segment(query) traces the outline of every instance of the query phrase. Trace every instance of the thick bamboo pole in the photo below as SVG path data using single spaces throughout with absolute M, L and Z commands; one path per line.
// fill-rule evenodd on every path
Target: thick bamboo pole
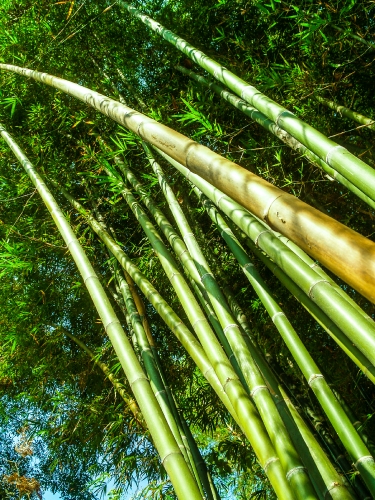
M 190 172 L 187 168 L 180 164 L 164 153 L 158 151 L 176 168 L 192 182 L 241 228 L 251 239 L 271 257 L 274 261 L 303 291 L 309 297 L 319 306 L 357 347 L 370 362 L 375 366 L 375 323 L 367 317 L 347 300 L 326 279 L 322 277 L 285 245 L 281 241 L 276 235 L 245 209 L 199 176 Z
M 314 95 L 315 99 L 322 104 L 331 109 L 346 117 L 351 119 L 356 122 L 367 127 L 372 130 L 375 130 L 375 121 L 367 117 L 344 106 L 336 104 L 335 102 L 318 95 Z
M 100 317 L 106 332 L 110 339 L 141 410 L 162 463 L 170 477 L 176 493 L 181 500 L 186 498 L 186 491 L 195 499 L 202 499 L 199 489 L 170 431 L 151 388 L 148 379 L 144 373 L 120 323 L 115 314 L 103 288 L 77 238 L 45 183 L 22 151 L 5 129 L 0 125 L 1 134 L 33 182 L 57 226 L 79 270 Z
M 195 331 L 217 376 L 221 387 L 217 393 L 222 396 L 223 389 L 230 402 L 227 408 L 232 408 L 231 414 L 238 420 L 241 428 L 252 446 L 274 489 L 280 500 L 294 498 L 292 491 L 283 471 L 281 464 L 259 415 L 233 369 L 219 343 L 208 325 L 207 321 L 198 308 L 194 307 L 190 309 L 188 305 L 197 303 L 187 286 L 182 288 L 175 288 L 177 293 L 190 321 L 195 327 Z M 116 258 L 120 264 L 133 278 L 137 282 L 136 275 L 133 271 L 133 266 L 129 265 L 129 260 L 124 252 L 114 241 L 100 223 L 96 219 L 66 192 L 64 194 L 72 204 L 86 219 L 92 228 L 107 246 L 110 251 Z M 173 282 L 176 277 L 181 277 L 177 269 L 169 262 L 163 249 L 163 260 L 168 266 L 167 274 Z M 152 232 L 148 230 L 148 236 L 152 237 Z M 187 347 L 195 354 L 196 348 L 193 352 L 189 344 Z M 186 339 L 186 333 L 181 339 Z M 207 375 L 207 370 L 202 374 Z M 225 405 L 226 399 L 222 398 Z M 137 208 L 136 202 L 133 208 Z M 150 225 L 145 223 L 145 227 Z M 139 285 L 141 289 L 142 282 Z
M 371 493 L 375 495 L 375 461 L 353 426 L 329 387 L 323 376 L 302 342 L 296 334 L 283 313 L 279 310 L 278 305 L 267 300 L 267 306 L 272 314 L 272 318 L 298 365 L 318 399 L 338 435 L 354 462 L 362 477 Z M 229 216 L 233 219 L 236 224 L 251 237 L 260 245 L 259 239 L 262 234 L 269 234 L 258 221 L 247 224 L 244 220 L 248 216 L 243 213 L 243 208 L 231 201 L 226 196 L 197 175 L 193 174 L 173 160 L 173 165 Z M 262 226 L 255 236 L 249 228 L 254 223 Z M 285 258 L 282 251 L 280 255 L 274 254 L 277 263 Z M 361 315 L 361 320 L 366 321 Z M 349 307 L 346 302 L 345 307 Z
M 375 289 L 372 285 L 375 279 L 375 244 L 369 240 L 313 208 L 242 168 L 169 128 L 123 105 L 89 89 L 65 80 L 43 73 L 11 65 L 0 64 L 0 69 L 12 71 L 50 85 L 83 101 L 138 134 L 146 141 L 151 143 L 230 196 L 267 223 L 274 229 L 292 240 L 308 253 L 370 300 L 375 303 Z
M 177 69 L 199 83 L 214 91 L 224 99 L 251 119 L 258 123 L 265 129 L 272 133 L 290 147 L 294 150 L 303 155 L 312 163 L 322 169 L 352 192 L 372 208 L 375 208 L 375 201 L 366 195 L 342 175 L 335 170 L 329 165 L 292 136 L 287 132 L 282 129 L 269 119 L 262 113 L 242 99 L 230 92 L 224 87 L 216 83 L 210 81 L 198 74 L 181 66 L 176 66 Z
M 123 1 L 119 0 L 119 5 L 169 42 L 240 97 L 263 113 L 278 126 L 288 132 L 311 151 L 350 181 L 369 197 L 375 201 L 375 173 L 373 169 L 352 154 L 346 149 L 333 141 L 297 117 L 285 108 L 263 94 L 257 89 L 212 59 L 183 39 L 131 5 Z
M 254 254 L 270 269 L 281 282 L 312 316 L 324 329 L 369 379 L 375 384 L 375 368 L 364 355 L 323 311 L 315 304 L 287 274 L 265 254 L 259 250 L 250 238 L 247 238 L 246 243 Z

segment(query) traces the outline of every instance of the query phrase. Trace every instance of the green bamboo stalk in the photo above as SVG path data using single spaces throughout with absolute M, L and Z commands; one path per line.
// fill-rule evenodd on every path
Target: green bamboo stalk
M 146 372 L 151 379 L 155 368 L 159 374 L 154 381 L 153 389 L 157 398 L 162 399 L 161 409 L 167 404 L 167 411 L 163 411 L 167 419 L 171 419 L 172 412 L 173 422 L 170 426 L 185 458 L 190 464 L 203 495 L 205 490 L 207 500 L 220 500 L 220 497 L 208 471 L 197 445 L 183 416 L 178 411 L 176 402 L 169 387 L 167 385 L 154 340 L 147 319 L 146 312 L 143 301 L 137 291 L 131 278 L 125 270 L 125 280 L 117 268 L 115 262 L 115 268 L 111 271 L 115 275 L 116 283 L 116 288 L 123 298 L 122 305 L 128 323 L 136 334 L 136 341 L 140 351 L 146 367 L 151 363 L 151 370 Z M 134 324 L 138 323 L 137 318 L 142 324 L 142 326 Z M 111 229 L 111 233 L 115 237 L 114 229 Z M 126 304 L 128 305 L 127 314 L 126 313 Z M 149 351 L 152 354 L 150 358 Z
M 358 420 L 352 409 L 350 408 L 343 397 L 332 387 L 332 390 L 338 400 L 344 409 L 351 421 L 353 425 L 371 452 L 374 457 L 375 455 L 375 445 L 372 439 L 368 435 L 366 431 L 364 430 L 362 422 Z
M 119 0 L 119 5 L 125 9 L 132 15 L 140 20 L 147 26 L 157 33 L 170 43 L 236 94 L 263 113 L 271 120 L 303 144 L 320 158 L 345 177 L 354 185 L 373 200 L 375 200 L 375 173 L 373 169 L 356 157 L 343 147 L 339 145 L 297 117 L 285 108 L 263 94 L 258 90 L 212 59 L 183 39 L 131 5 L 123 1 Z
M 149 147 L 143 141 L 143 146 L 150 163 L 158 179 L 172 213 L 191 256 L 198 269 L 201 281 L 207 292 L 210 301 L 223 329 L 253 398 L 282 464 L 287 477 L 291 477 L 291 471 L 301 470 L 299 474 L 294 477 L 291 483 L 297 497 L 303 498 L 314 497 L 314 492 L 288 433 L 280 416 L 263 378 L 243 336 L 232 314 L 224 296 L 196 240 L 188 222 L 167 180 L 161 167 L 155 160 Z
M 267 301 L 267 305 L 272 313 L 273 322 L 278 328 L 294 358 L 326 413 L 334 428 L 351 457 L 370 491 L 375 495 L 375 462 L 369 451 L 361 439 L 329 387 L 323 376 L 302 342 L 295 333 L 287 319 L 279 309 L 276 302 Z M 163 153 L 172 164 L 233 220 L 251 239 L 255 239 L 257 244 L 262 247 L 260 240 L 262 234 L 267 236 L 266 242 L 270 241 L 269 236 L 274 237 L 267 231 L 263 231 L 264 227 L 240 206 L 198 176 L 193 174 Z M 280 267 L 285 261 L 285 252 L 283 249 L 280 254 L 275 253 L 271 256 Z M 342 297 L 334 292 L 337 297 L 336 301 Z M 345 300 L 345 308 L 349 307 Z M 365 321 L 361 315 L 359 319 Z M 323 282 L 318 280 L 316 284 Z M 257 230 L 253 231 L 255 226 Z M 358 316 L 356 320 L 358 325 Z
M 2 125 L 0 125 L 1 134 L 23 167 L 38 191 L 57 226 L 80 272 L 101 319 L 106 332 L 110 339 L 144 417 L 154 443 L 163 464 L 171 480 L 178 498 L 186 498 L 187 491 L 193 499 L 201 499 L 202 497 L 195 481 L 189 470 L 172 434 L 169 430 L 166 422 L 152 391 L 147 378 L 143 371 L 120 323 L 115 314 L 103 288 L 78 240 L 55 200 L 44 182 L 31 163 Z
M 243 431 L 250 442 L 275 491 L 280 499 L 294 498 L 282 469 L 281 464 L 260 418 L 256 410 L 225 355 L 219 343 L 208 325 L 207 321 L 199 308 L 194 306 L 197 302 L 186 285 L 182 291 L 176 287 L 180 300 L 184 305 L 190 321 L 195 327 L 195 331 L 205 350 L 223 389 L 230 401 L 229 408 L 233 405 L 234 411 L 232 415 L 237 418 Z M 107 247 L 137 283 L 136 276 L 132 274 L 132 267 L 128 265 L 126 255 L 103 228 L 103 226 L 94 219 L 90 213 L 68 194 L 64 193 L 71 203 L 86 219 L 92 228 L 106 244 Z M 175 277 L 180 277 L 178 270 L 166 257 L 165 249 L 163 248 L 164 257 L 163 261 L 167 264 L 167 273 L 174 282 Z M 150 241 L 154 239 L 150 224 L 140 217 L 150 237 Z M 128 195 L 129 200 L 136 213 L 139 213 L 137 203 L 132 201 L 132 197 Z M 193 309 L 188 308 L 188 304 L 193 304 Z M 156 248 L 161 249 L 159 240 Z M 178 282 L 182 283 L 181 277 Z
M 47 74 L 7 64 L 0 64 L 0 69 L 14 72 L 29 77 L 58 89 L 83 101 L 139 135 L 143 139 L 158 147 L 176 160 L 184 163 L 191 170 L 207 180 L 236 200 L 275 229 L 294 241 L 302 248 L 370 300 L 375 302 L 375 288 L 371 285 L 375 277 L 375 243 L 369 240 L 264 180 L 173 130 L 123 105 L 87 88 Z
M 246 386 L 246 382 L 235 358 L 233 352 L 225 335 L 222 327 L 210 303 L 204 286 L 201 280 L 201 276 L 197 269 L 195 262 L 190 253 L 185 243 L 180 237 L 161 210 L 156 205 L 150 196 L 145 191 L 142 185 L 136 177 L 130 170 L 125 163 L 118 158 L 115 158 L 116 163 L 124 175 L 140 196 L 141 199 L 155 219 L 155 220 L 166 237 L 185 270 L 197 297 L 199 300 L 226 353 L 243 385 Z M 118 180 L 119 185 L 124 189 L 124 197 L 127 191 L 125 184 Z M 111 172 L 106 169 L 107 175 L 112 176 Z
M 264 381 L 251 357 L 248 352 L 247 347 L 241 335 L 230 335 L 231 330 L 238 329 L 237 325 L 233 324 L 234 320 L 228 321 L 226 316 L 224 320 L 225 328 L 222 322 L 223 316 L 222 310 L 213 304 L 216 314 L 222 314 L 219 319 L 237 360 L 251 391 L 252 396 L 256 403 L 259 412 L 280 460 L 286 476 L 298 498 L 304 499 L 309 498 L 315 498 L 314 491 L 309 481 L 307 473 L 302 465 L 269 393 Z M 186 282 L 180 273 L 174 260 L 154 227 L 129 190 L 123 187 L 122 194 L 143 228 L 166 273 L 172 284 L 197 335 L 208 354 L 207 350 L 212 348 L 215 337 L 194 297 L 191 293 Z M 204 284 L 209 294 L 211 302 L 218 300 L 209 289 L 206 281 Z M 199 266 L 199 258 L 195 253 L 193 257 Z M 205 274 L 211 273 L 204 268 Z M 210 341 L 207 345 L 206 337 Z M 216 294 L 221 293 L 217 289 Z
M 212 479 L 189 427 L 184 418 L 177 408 L 177 404 L 169 387 L 166 382 L 166 380 L 157 350 L 148 321 L 144 303 L 137 290 L 134 283 L 129 274 L 124 271 L 125 278 L 143 326 L 147 339 L 149 345 L 152 352 L 162 380 L 176 421 L 179 425 L 179 429 L 183 443 L 189 455 L 191 461 L 198 471 L 201 483 L 207 493 L 207 500 L 220 500 L 220 496 Z M 114 235 L 113 228 L 110 232 Z
M 309 428 L 281 386 L 280 390 L 291 414 L 293 419 L 301 433 L 306 444 L 313 455 L 314 463 L 316 463 L 323 480 L 326 489 L 321 488 L 323 500 L 330 498 L 333 500 L 338 500 L 358 498 L 338 473 L 324 453 L 315 454 L 320 450 L 320 445 L 316 446 L 316 439 Z
M 75 208 L 83 215 L 90 226 L 103 242 L 119 263 L 123 270 L 128 273 L 163 320 L 187 351 L 230 413 L 240 427 L 239 419 L 233 407 L 225 393 L 200 343 L 181 320 L 160 294 L 132 262 L 131 260 L 100 223 L 85 209 L 66 192 L 66 195 Z
M 190 70 L 178 65 L 175 68 L 192 79 L 214 91 L 224 99 L 251 119 L 276 136 L 294 150 L 303 155 L 312 163 L 327 172 L 329 176 L 341 183 L 372 208 L 375 208 L 375 201 L 365 194 L 353 184 L 295 138 L 275 124 L 272 120 L 268 119 L 264 114 L 248 104 L 242 99 L 230 92 L 224 87 L 216 83 L 212 82 Z
M 366 317 L 354 306 L 336 289 L 296 255 L 256 218 L 241 206 L 197 175 L 192 173 L 188 169 L 177 162 L 164 153 L 158 150 L 160 154 L 192 182 L 245 232 L 261 249 L 265 251 L 284 272 L 299 286 L 308 297 L 312 299 L 357 347 L 373 366 L 375 366 L 375 323 Z
M 135 400 L 130 398 L 124 387 L 120 382 L 113 374 L 110 369 L 108 365 L 99 360 L 91 350 L 79 339 L 64 328 L 60 326 L 57 326 L 58 329 L 62 330 L 65 334 L 67 336 L 77 344 L 83 351 L 87 353 L 90 358 L 103 372 L 108 379 L 112 384 L 125 403 L 129 408 L 132 413 L 137 424 L 141 427 L 143 431 L 147 432 L 147 426 L 144 418 Z
M 340 347 L 370 380 L 375 384 L 375 368 L 362 353 L 335 324 L 294 282 L 291 278 L 265 254 L 259 250 L 250 238 L 247 238 L 246 243 L 254 254 L 264 263 L 290 292 L 294 296 Z
M 284 422 L 306 467 L 310 474 L 313 484 L 321 499 L 325 500 L 327 497 L 327 492 L 331 492 L 331 498 L 337 499 L 350 498 L 356 498 L 348 485 L 336 471 L 332 464 L 291 401 L 286 399 L 284 390 L 278 376 L 272 369 L 262 354 L 258 344 L 255 339 L 245 316 L 242 310 L 231 291 L 226 286 L 224 290 L 231 308 L 243 330 L 248 336 L 252 345 L 252 354 L 269 385 L 274 398 Z
M 284 314 L 281 309 L 273 298 L 270 292 L 241 245 L 225 222 L 223 218 L 210 201 L 195 187 L 194 189 L 196 192 L 211 219 L 217 227 L 221 235 L 238 261 L 244 273 L 252 285 L 258 296 L 262 302 L 273 321 L 276 315 Z M 290 346 L 294 343 L 296 346 L 299 342 L 298 336 L 290 324 L 285 322 L 283 325 L 275 323 L 275 324 L 285 342 L 293 354 L 293 350 Z M 265 361 L 258 355 L 257 361 L 263 371 L 265 367 Z M 272 380 L 276 383 L 270 373 L 267 380 Z M 306 360 L 309 356 L 306 350 L 305 355 Z M 285 332 L 286 327 L 289 331 L 286 336 Z M 277 392 L 278 396 L 281 393 Z
M 168 424 L 179 447 L 196 480 L 201 493 L 204 497 L 204 492 L 197 469 L 191 455 L 185 445 L 182 435 L 182 430 L 177 417 L 177 411 L 174 405 L 173 399 L 169 397 L 155 357 L 150 345 L 139 314 L 133 299 L 131 291 L 125 279 L 117 269 L 114 269 L 115 277 L 126 308 L 131 326 L 135 334 L 140 354 L 153 391 Z
M 330 284 L 342 298 L 343 298 L 361 315 L 367 320 L 371 323 L 373 322 L 372 318 L 363 311 L 358 305 L 324 270 L 312 259 L 301 249 L 290 240 L 284 237 L 279 233 L 275 233 L 278 238 L 287 246 L 305 263 L 312 269 L 322 278 Z
M 335 102 L 318 95 L 314 95 L 315 99 L 322 104 L 327 107 L 339 113 L 339 114 L 351 119 L 356 122 L 367 127 L 372 130 L 375 130 L 375 121 L 367 117 L 344 106 L 336 104 Z

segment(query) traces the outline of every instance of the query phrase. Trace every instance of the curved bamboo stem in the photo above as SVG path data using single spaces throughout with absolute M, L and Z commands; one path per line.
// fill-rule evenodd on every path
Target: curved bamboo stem
M 142 143 L 152 168 L 157 176 L 161 187 L 182 236 L 199 273 L 201 282 L 205 289 L 225 335 L 234 354 L 239 367 L 242 372 L 248 387 L 280 459 L 287 477 L 294 471 L 299 470 L 299 474 L 292 474 L 291 484 L 298 498 L 314 498 L 314 492 L 296 451 L 257 365 L 254 360 L 246 342 L 232 314 L 224 296 L 198 244 L 187 220 L 167 180 L 161 167 L 155 160 L 149 147 L 144 143 Z
M 237 203 L 197 175 L 190 172 L 187 168 L 180 164 L 164 153 L 159 150 L 160 154 L 164 157 L 213 201 L 227 215 L 263 250 L 271 257 L 274 261 L 302 290 L 310 298 L 327 314 L 342 331 L 357 347 L 370 362 L 375 366 L 375 323 L 367 318 L 363 312 L 358 311 L 358 307 L 352 306 L 349 301 L 345 299 L 342 292 L 338 292 L 327 280 L 323 278 L 286 246 L 280 240 L 272 231 L 268 229 L 255 217 Z
M 95 273 L 93 268 L 78 240 L 54 198 L 39 174 L 3 126 L 0 126 L 1 134 L 29 176 L 39 193 L 56 224 L 79 270 L 100 317 L 106 332 L 110 339 L 145 419 L 155 446 L 160 456 L 162 463 L 170 477 L 178 498 L 185 499 L 187 491 L 195 499 L 202 499 L 199 489 L 169 429 L 148 381 L 129 342 L 98 278 Z
M 160 245 L 160 241 L 158 237 L 157 251 L 162 253 L 162 263 L 166 264 L 167 274 L 173 282 L 177 276 L 181 287 L 176 287 L 176 291 L 191 323 L 195 326 L 196 333 L 219 380 L 221 391 L 216 391 L 220 397 L 220 392 L 225 392 L 229 399 L 229 408 L 233 406 L 232 415 L 237 418 L 243 431 L 250 442 L 275 491 L 280 499 L 292 499 L 293 495 L 273 446 L 258 414 L 220 345 L 199 308 L 195 307 L 196 301 L 188 288 L 184 286 L 178 271 L 166 257 L 165 249 Z M 90 213 L 68 194 L 64 192 L 65 196 L 81 214 L 85 216 L 86 220 L 129 274 L 137 281 L 126 255 L 104 229 L 102 225 L 95 220 Z M 150 224 L 142 215 L 140 219 L 147 230 L 147 235 L 153 240 L 153 232 L 150 228 Z M 139 214 L 139 208 L 129 193 L 127 197 L 136 213 Z M 193 308 L 189 308 L 188 304 L 193 304 Z
M 144 140 L 153 144 L 223 191 L 270 225 L 274 229 L 285 235 L 370 300 L 375 302 L 375 287 L 371 286 L 375 278 L 375 244 L 369 240 L 255 175 L 167 127 L 133 110 L 94 91 L 68 81 L 43 73 L 11 65 L 0 64 L 0 68 L 29 77 L 63 91 L 83 101 L 141 136 Z

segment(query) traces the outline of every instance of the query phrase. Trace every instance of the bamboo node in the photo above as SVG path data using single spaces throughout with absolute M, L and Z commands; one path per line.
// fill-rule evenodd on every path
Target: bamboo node
M 280 311 L 276 313 L 271 317 L 273 318 L 271 318 L 273 323 L 275 323 L 275 319 L 277 316 L 281 316 L 281 315 L 285 316 L 284 312 Z
M 360 458 L 355 462 L 355 468 L 359 470 L 359 466 L 364 462 L 374 462 L 374 458 L 371 456 L 364 456 Z
M 88 275 L 85 279 L 84 277 L 84 283 L 86 286 L 86 282 L 90 279 L 98 279 L 97 275 L 95 273 L 93 274 Z
M 266 389 L 268 392 L 268 389 L 266 385 L 258 385 L 260 386 L 256 386 L 250 393 L 250 395 L 253 399 L 255 395 L 259 390 Z
M 305 467 L 303 466 L 298 466 L 293 468 L 286 474 L 286 478 L 290 483 L 291 478 L 293 475 L 301 472 L 305 474 L 306 474 L 307 471 Z
M 324 498 L 326 498 L 329 493 L 334 489 L 338 487 L 344 487 L 344 485 L 340 484 L 341 483 L 335 481 L 326 489 L 324 494 Z
M 286 114 L 284 115 L 294 116 L 292 117 L 296 116 L 291 112 L 287 110 L 283 110 L 283 111 L 279 113 L 275 121 L 275 123 L 280 129 L 279 121 L 282 116 L 282 115 Z
M 216 204 L 219 209 L 220 207 L 220 202 L 222 199 L 223 198 L 227 196 L 225 194 L 221 194 L 218 199 L 219 200 L 215 201 L 215 205 Z
M 331 157 L 335 150 L 340 148 L 344 150 L 345 151 L 347 151 L 347 149 L 342 146 L 338 145 L 335 146 L 329 149 L 326 155 L 325 162 L 329 165 L 331 166 Z
M 229 330 L 231 328 L 239 328 L 237 324 L 231 324 L 227 325 L 223 330 L 224 335 L 228 329 Z
M 270 202 L 266 208 L 263 214 L 263 217 L 262 217 L 264 221 L 268 222 L 269 219 L 268 218 L 271 207 L 276 200 L 284 194 L 283 192 L 282 194 L 280 194 L 270 201 Z
M 201 281 L 203 284 L 203 280 L 208 276 L 211 276 L 213 279 L 213 274 L 211 273 L 206 273 L 201 276 Z
M 220 66 L 220 68 L 214 70 L 213 75 L 214 78 L 220 81 L 218 77 L 218 76 L 223 70 L 227 70 L 228 69 L 223 66 Z
M 254 98 L 256 94 L 257 95 L 262 93 L 261 92 L 257 90 L 254 86 L 250 85 L 248 85 L 244 87 L 241 93 L 241 98 L 245 100 L 246 101 L 244 94 L 246 93 L 248 89 L 256 90 L 256 91 L 253 95 Z
M 279 458 L 277 457 L 273 457 L 269 459 L 268 459 L 264 465 L 263 468 L 266 473 L 268 468 L 273 462 L 279 461 Z
M 309 377 L 308 384 L 310 387 L 314 381 L 315 380 L 319 378 L 323 378 L 324 380 L 324 376 L 321 374 L 313 374 Z
M 247 269 L 249 267 L 254 267 L 254 264 L 250 262 L 246 263 L 243 267 L 242 265 L 242 269 Z
M 329 281 L 322 279 L 317 281 L 309 287 L 308 296 L 311 300 L 312 298 L 312 292 L 315 286 L 319 284 L 320 283 L 324 283 L 324 282 L 330 285 Z

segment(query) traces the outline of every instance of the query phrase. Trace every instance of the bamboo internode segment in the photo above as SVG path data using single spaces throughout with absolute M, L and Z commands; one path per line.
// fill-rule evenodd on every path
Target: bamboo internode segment
M 286 236 L 317 260 L 375 304 L 375 243 L 362 236 L 340 223 L 266 181 L 181 134 L 160 123 L 138 112 L 107 97 L 75 83 L 43 73 L 11 65 L 0 64 L 0 68 L 29 77 L 58 89 L 83 101 L 137 134 L 146 141 L 154 145 L 174 159 L 231 197 L 262 220 L 266 221 L 271 228 Z

